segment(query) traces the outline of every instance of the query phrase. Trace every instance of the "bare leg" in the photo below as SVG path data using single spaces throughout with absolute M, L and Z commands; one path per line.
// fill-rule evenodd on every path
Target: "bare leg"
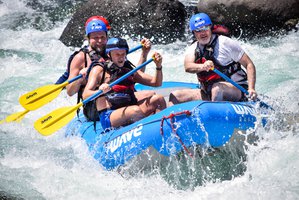
M 166 108 L 166 103 L 164 97 L 160 95 L 154 95 L 150 97 L 149 97 L 138 102 L 138 105 L 134 105 L 120 108 L 112 112 L 110 116 L 111 125 L 114 127 L 117 127 L 130 124 L 139 120 L 156 112 L 158 112 Z
M 138 106 L 139 104 L 140 108 L 146 116 L 150 115 L 150 114 L 159 112 L 164 109 L 166 108 L 166 102 L 163 96 L 161 95 L 157 95 L 157 94 L 150 97 L 139 102 L 138 101 Z
M 116 110 L 111 113 L 110 118 L 111 126 L 113 127 L 117 127 L 127 125 L 139 120 L 145 117 L 145 115 L 140 109 L 138 105 L 132 105 L 134 106 L 129 106 L 120 108 Z
M 230 83 L 226 82 L 219 82 L 214 84 L 213 83 L 211 94 L 212 97 L 211 98 L 212 101 L 238 101 L 241 99 L 242 95 L 241 91 L 235 87 Z
M 199 89 L 183 89 L 181 90 L 177 90 L 171 93 L 169 97 L 169 99 L 168 106 L 172 106 L 172 105 L 181 103 L 190 101 L 197 100 L 205 99 L 208 97 Z
M 141 90 L 143 91 L 139 91 L 134 93 L 137 100 L 137 102 L 138 102 L 145 99 L 150 97 L 156 94 L 154 91 L 148 90 Z

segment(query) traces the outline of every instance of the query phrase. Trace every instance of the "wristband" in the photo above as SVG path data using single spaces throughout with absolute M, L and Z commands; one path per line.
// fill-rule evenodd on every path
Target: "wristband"
M 160 68 L 156 67 L 156 70 L 161 71 L 162 69 L 162 65 Z

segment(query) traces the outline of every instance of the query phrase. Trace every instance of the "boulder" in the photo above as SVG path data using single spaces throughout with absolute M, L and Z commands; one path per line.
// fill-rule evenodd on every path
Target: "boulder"
M 199 1 L 197 7 L 197 12 L 204 12 L 208 14 L 211 18 L 214 23 L 218 23 L 223 24 L 231 29 L 233 35 L 239 35 L 241 29 L 244 36 L 248 38 L 259 35 L 266 35 L 277 34 L 282 29 L 287 27 L 289 30 L 296 27 L 296 23 L 288 23 L 299 18 L 299 0 L 228 0 L 211 0 L 207 1 Z
M 101 15 L 107 18 L 112 28 L 109 34 L 111 36 L 128 36 L 134 39 L 138 39 L 145 37 L 150 38 L 153 43 L 162 43 L 164 44 L 174 42 L 175 40 L 184 38 L 185 28 L 186 12 L 183 4 L 176 0 L 157 0 L 153 1 L 147 0 L 129 0 L 125 1 L 119 0 L 90 0 L 81 6 L 74 14 L 61 35 L 60 39 L 65 45 L 78 47 L 81 46 L 84 38 L 84 26 L 85 22 L 90 16 L 97 15 Z

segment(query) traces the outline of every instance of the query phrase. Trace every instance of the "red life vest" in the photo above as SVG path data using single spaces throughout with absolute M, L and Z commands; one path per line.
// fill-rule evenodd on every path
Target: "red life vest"
M 213 57 L 214 46 L 215 47 L 218 36 L 216 36 L 211 43 L 212 44 L 206 45 L 205 44 L 203 51 L 200 50 L 198 42 L 195 52 L 195 63 L 202 64 L 207 60 L 211 60 L 214 62 L 215 59 Z M 218 74 L 217 74 L 211 70 L 209 71 L 204 71 L 197 73 L 197 76 L 200 83 L 215 82 L 219 80 L 220 82 L 221 78 Z M 219 70 L 220 70 L 218 66 L 214 66 Z M 214 65 L 216 65 L 215 62 Z
M 133 68 L 130 62 L 128 61 L 126 61 L 123 67 L 119 67 L 114 64 L 109 66 L 108 64 L 107 73 L 109 73 L 111 77 L 110 79 L 110 83 L 116 80 L 124 75 L 133 69 Z M 115 92 L 124 92 L 129 90 L 134 91 L 135 91 L 135 82 L 133 79 L 133 75 L 130 76 L 119 83 L 118 84 L 113 86 L 112 89 Z
M 104 94 L 109 102 L 110 102 L 112 106 L 111 109 L 116 109 L 120 107 L 137 104 L 137 100 L 134 94 L 135 90 L 135 83 L 133 79 L 133 75 L 127 78 L 116 85 L 113 86 L 111 91 L 105 94 Z M 133 69 L 131 62 L 126 61 L 124 67 L 117 67 L 114 63 L 110 61 L 111 62 L 93 62 L 87 72 L 87 79 L 89 75 L 92 68 L 96 66 L 99 66 L 103 68 L 103 73 L 102 78 L 100 84 L 104 83 L 106 71 L 110 76 L 110 83 L 114 81 L 125 74 Z M 99 121 L 99 115 L 96 106 L 95 100 L 94 100 L 87 103 L 84 107 L 83 112 L 87 119 L 91 121 Z
M 212 32 L 213 34 L 222 35 L 229 37 L 231 37 L 231 34 L 229 29 L 223 25 L 215 24 L 212 26 Z
M 203 51 L 201 51 L 198 42 L 195 51 L 195 63 L 199 63 L 202 64 L 207 60 L 212 60 L 214 64 L 216 69 L 217 69 L 229 77 L 230 77 L 235 73 L 240 70 L 244 70 L 241 68 L 241 64 L 237 62 L 233 62 L 225 66 L 222 65 L 215 59 L 214 54 L 214 49 L 218 40 L 218 35 L 216 35 L 216 36 L 211 43 L 212 44 L 205 45 Z M 197 76 L 200 83 L 205 87 L 216 82 L 218 82 L 223 80 L 221 77 L 211 70 L 207 72 L 205 71 L 204 71 L 197 73 Z M 243 78 L 247 80 L 247 76 Z
M 219 80 L 222 78 L 219 75 L 210 70 L 210 71 L 206 72 L 208 71 L 203 71 L 199 73 L 197 73 L 197 75 L 199 82 L 206 82 Z M 207 58 L 203 57 L 198 59 L 195 61 L 195 63 L 202 64 L 207 60 L 205 59 Z M 214 67 L 218 69 L 218 67 Z
M 226 27 L 222 25 L 216 24 L 215 23 L 212 27 L 212 33 L 217 35 L 210 45 L 206 45 L 203 50 L 203 53 L 200 51 L 199 46 L 197 46 L 195 55 L 196 59 L 195 58 L 195 63 L 203 64 L 206 60 L 212 60 L 214 63 L 215 64 L 213 57 L 213 52 L 217 41 L 218 35 L 222 35 L 230 37 L 230 30 Z M 197 74 L 198 79 L 201 83 L 208 82 L 215 82 L 222 79 L 221 78 L 221 77 L 212 71 L 207 71 L 209 72 L 204 71 Z M 220 70 L 218 66 L 214 66 L 219 70 Z

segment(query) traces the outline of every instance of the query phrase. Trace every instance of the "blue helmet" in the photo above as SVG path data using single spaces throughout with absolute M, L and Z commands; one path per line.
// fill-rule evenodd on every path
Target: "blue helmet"
M 108 53 L 113 50 L 125 49 L 128 54 L 129 48 L 129 47 L 126 40 L 121 38 L 111 38 L 107 41 L 106 48 L 106 54 L 110 54 Z
M 104 22 L 100 20 L 93 20 L 91 21 L 87 24 L 85 29 L 86 33 L 86 37 L 87 36 L 91 33 L 94 32 L 98 32 L 103 31 L 107 32 L 107 28 Z
M 193 31 L 204 26 L 212 25 L 212 22 L 210 18 L 207 14 L 203 13 L 199 13 L 194 15 L 193 15 L 190 20 L 189 24 L 190 26 L 190 30 Z

